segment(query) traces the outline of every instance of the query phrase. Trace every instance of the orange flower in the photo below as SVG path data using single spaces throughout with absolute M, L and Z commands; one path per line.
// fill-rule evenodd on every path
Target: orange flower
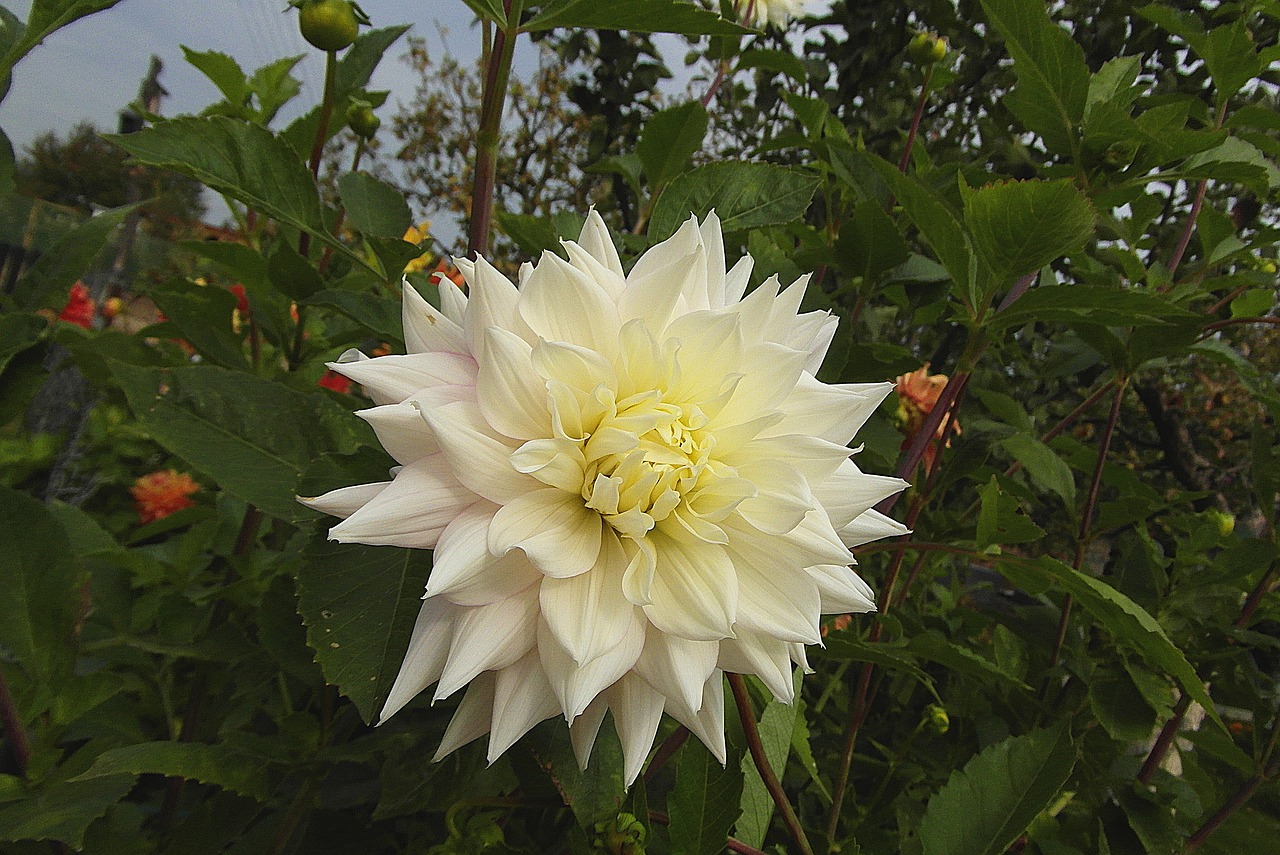
M 95 306 L 85 285 L 77 281 L 70 289 L 69 298 L 58 317 L 63 320 L 87 329 L 91 329 L 95 312 Z
M 317 382 L 318 386 L 332 390 L 341 394 L 348 394 L 352 385 L 352 381 L 346 377 L 328 369 Z
M 899 399 L 897 418 L 899 429 L 906 435 L 901 447 L 904 451 L 909 448 L 935 406 L 949 379 L 946 375 L 927 373 L 931 364 L 925 363 L 922 367 L 913 372 L 899 376 L 896 381 L 896 389 Z M 944 439 L 944 424 L 940 423 L 935 434 L 935 440 L 926 447 L 924 461 L 926 471 L 931 470 L 938 452 L 938 442 Z M 949 432 L 958 436 L 962 431 L 958 420 L 953 416 L 950 421 Z M 950 437 L 946 436 L 945 445 L 949 447 Z
M 441 284 L 440 279 L 446 278 L 459 288 L 463 287 L 465 280 L 460 271 L 454 266 L 446 262 L 442 257 L 437 263 L 432 272 L 434 280 L 438 286 Z
M 194 502 L 188 497 L 200 489 L 198 484 L 188 474 L 169 469 L 156 471 L 138 478 L 130 489 L 138 510 L 140 523 L 144 525 L 164 518 L 180 510 L 194 506 Z

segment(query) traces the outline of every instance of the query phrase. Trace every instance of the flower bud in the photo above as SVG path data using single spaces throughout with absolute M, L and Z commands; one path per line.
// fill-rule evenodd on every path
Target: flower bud
M 936 734 L 941 735 L 947 733 L 950 725 L 949 716 L 945 709 L 941 706 L 937 704 L 930 704 L 925 711 L 925 719 L 923 723 Z
M 907 53 L 912 62 L 918 65 L 928 65 L 939 62 L 947 56 L 948 46 L 946 37 L 930 32 L 919 32 L 913 37 L 908 46 Z
M 632 813 L 619 813 L 612 821 L 597 822 L 594 826 L 591 844 L 593 852 L 611 855 L 645 855 L 646 828 Z
M 355 101 L 348 108 L 346 114 L 346 121 L 349 128 L 359 137 L 367 140 L 376 135 L 381 123 L 367 102 Z

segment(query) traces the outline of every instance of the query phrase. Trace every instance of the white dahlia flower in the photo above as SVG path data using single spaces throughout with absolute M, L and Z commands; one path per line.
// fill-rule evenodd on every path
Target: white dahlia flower
M 737 6 L 742 16 L 742 23 L 752 27 L 761 28 L 771 24 L 778 27 L 784 27 L 791 19 L 803 16 L 810 0 L 739 0 Z
M 782 291 L 775 276 L 743 298 L 753 262 L 748 256 L 726 274 L 720 223 L 713 213 L 700 225 L 692 218 L 668 240 L 648 250 L 626 275 L 606 227 L 592 211 L 578 242 L 564 242 L 569 261 L 549 252 L 521 269 L 519 290 L 485 260 L 459 261 L 470 295 L 442 279 L 440 311 L 405 287 L 404 330 L 408 353 L 334 364 L 330 367 L 361 384 L 378 406 L 359 412 L 400 465 L 391 481 L 343 488 L 304 502 L 343 519 L 329 534 L 335 541 L 434 549 L 433 567 L 407 654 L 379 719 L 384 721 L 434 682 L 436 700 L 467 688 L 436 757 L 488 733 L 491 762 L 544 718 L 565 715 L 580 762 L 585 763 L 607 709 L 623 744 L 628 784 L 643 767 L 664 710 L 696 734 L 725 761 L 723 671 L 756 675 L 780 700 L 792 701 L 792 663 L 806 667 L 804 644 L 820 643 L 819 614 L 872 611 L 873 593 L 851 569 L 850 546 L 906 531 L 871 506 L 906 486 L 901 479 L 864 474 L 850 460 L 849 442 L 893 384 L 825 385 L 814 378 L 838 324 L 827 312 L 798 313 L 808 276 Z

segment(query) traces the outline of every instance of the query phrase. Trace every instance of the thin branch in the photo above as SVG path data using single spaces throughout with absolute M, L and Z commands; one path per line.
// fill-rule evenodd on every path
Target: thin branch
M 663 742 L 646 769 L 643 776 L 645 783 L 649 782 L 657 773 L 684 744 L 690 736 L 690 731 L 685 726 L 681 725 Z
M 30 761 L 32 750 L 28 735 L 17 711 L 17 707 L 2 670 L 0 670 L 0 720 L 3 724 L 4 733 L 13 755 L 19 774 L 25 777 Z
M 909 165 L 912 152 L 924 111 L 930 92 L 930 84 L 934 66 L 930 64 L 926 69 L 906 142 L 898 166 L 899 171 L 905 174 Z
M 745 681 L 740 673 L 727 673 L 728 679 L 753 761 L 769 793 L 782 815 L 783 820 L 802 855 L 814 855 L 805 833 L 765 753 Z

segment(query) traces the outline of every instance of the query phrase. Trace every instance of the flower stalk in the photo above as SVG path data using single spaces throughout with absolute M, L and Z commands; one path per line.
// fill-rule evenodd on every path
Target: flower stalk
M 505 100 L 512 65 L 515 42 L 519 32 L 519 20 L 523 0 L 504 0 L 507 23 L 506 27 L 497 29 L 492 47 L 489 51 L 481 106 L 480 125 L 478 130 L 475 169 L 471 203 L 471 214 L 468 249 L 472 258 L 487 253 L 492 227 L 496 170 Z
M 802 855 L 813 855 L 812 848 L 794 810 L 786 796 L 780 782 L 765 753 L 744 678 L 741 674 L 730 672 L 727 676 L 753 761 L 769 793 L 782 815 L 784 823 Z

